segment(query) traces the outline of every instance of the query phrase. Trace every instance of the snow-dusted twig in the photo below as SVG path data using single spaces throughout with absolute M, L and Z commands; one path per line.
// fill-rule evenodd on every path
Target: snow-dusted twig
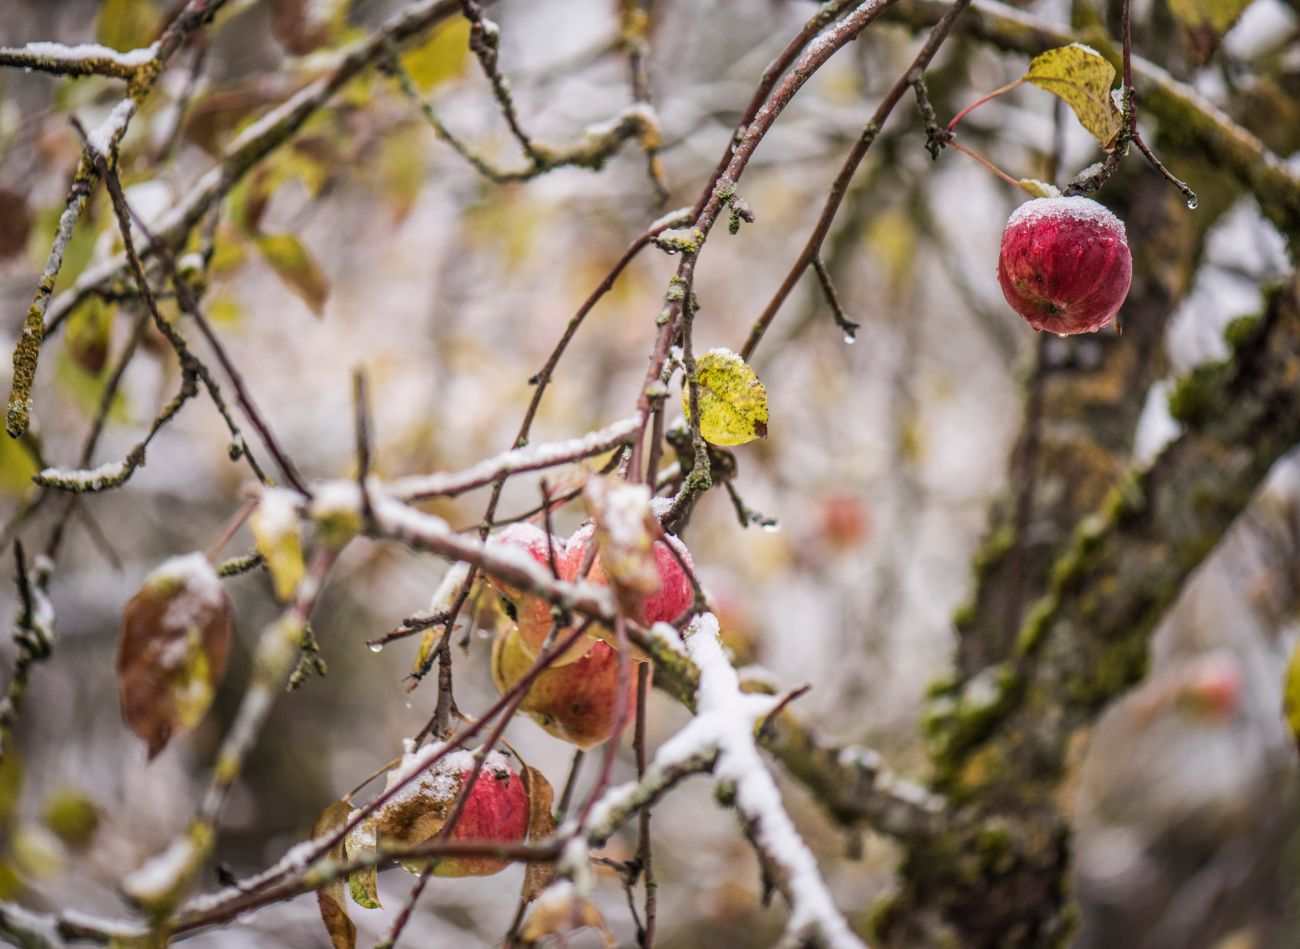
M 121 486 L 145 463 L 148 446 L 159 430 L 175 416 L 186 402 L 198 393 L 196 377 L 191 371 L 183 371 L 181 388 L 156 416 L 144 438 L 134 445 L 122 460 L 109 462 L 92 469 L 63 470 L 55 468 L 45 468 L 32 479 L 39 485 L 76 493 L 93 493 Z
M 863 945 L 835 906 L 810 851 L 784 809 L 779 790 L 763 762 L 755 741 L 755 728 L 771 712 L 778 700 L 771 696 L 741 692 L 737 675 L 723 651 L 716 617 L 707 613 L 698 615 L 686 632 L 686 652 L 699 670 L 695 718 L 659 749 L 643 780 L 612 789 L 594 806 L 588 820 L 595 839 L 619 820 L 630 804 L 646 794 L 647 782 L 683 765 L 713 758 L 713 775 L 733 791 L 735 806 L 752 832 L 752 839 L 775 874 L 775 882 L 789 903 L 791 912 L 787 927 L 787 944 L 804 945 L 810 941 L 829 947 L 859 947 Z
M 13 380 L 6 413 L 6 429 L 13 438 L 20 437 L 29 428 L 32 405 L 32 391 L 43 339 L 47 333 L 46 315 L 68 243 L 99 175 L 90 155 L 83 155 L 77 167 L 46 263 L 31 305 L 27 311 L 13 357 Z M 127 95 L 111 112 L 106 120 L 87 134 L 92 147 L 112 164 L 116 162 L 118 145 L 138 107 L 151 92 L 167 61 L 193 31 L 199 28 L 227 0 L 191 0 L 168 27 L 159 41 L 151 46 L 152 56 L 134 66 Z M 34 44 L 48 57 L 62 55 L 58 51 L 71 49 L 57 44 Z M 132 63 L 141 50 L 119 55 Z
M 457 472 L 411 476 L 392 481 L 385 487 L 389 496 L 406 501 L 419 500 L 441 496 L 453 496 L 519 473 L 538 470 L 602 454 L 624 445 L 639 428 L 641 421 L 640 416 L 633 416 L 575 438 L 513 449 L 482 461 L 467 469 Z
M 166 245 L 178 248 L 215 206 L 266 157 L 291 139 L 304 124 L 356 75 L 385 57 L 388 42 L 402 43 L 455 14 L 458 8 L 456 0 L 419 0 L 403 9 L 370 36 L 342 49 L 325 73 L 241 131 L 225 148 L 217 164 L 197 180 L 188 192 L 158 222 L 154 230 Z M 56 331 L 71 312 L 89 295 L 124 279 L 129 264 L 121 253 L 98 265 L 85 269 L 73 286 L 49 302 L 44 330 L 47 335 Z M 147 261 L 153 256 L 153 249 L 142 247 L 142 258 Z
M 135 79 L 143 68 L 156 60 L 159 44 L 123 52 L 96 44 L 80 44 L 73 46 L 50 42 L 32 42 L 20 47 L 0 47 L 0 67 L 9 66 L 67 76 L 82 76 L 97 75 L 127 80 Z

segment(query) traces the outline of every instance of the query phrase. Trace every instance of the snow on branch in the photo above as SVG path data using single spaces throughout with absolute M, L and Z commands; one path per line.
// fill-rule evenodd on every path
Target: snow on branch
M 721 645 L 717 619 L 710 612 L 698 615 L 685 632 L 687 653 L 699 670 L 695 719 L 661 747 L 642 782 L 635 782 L 610 789 L 594 807 L 589 819 L 593 829 L 605 830 L 615 817 L 646 792 L 645 785 L 690 763 L 714 757 L 713 776 L 734 789 L 734 803 L 750 830 L 753 842 L 774 872 L 777 886 L 789 902 L 791 913 L 787 926 L 787 945 L 804 945 L 810 941 L 829 947 L 863 947 L 864 943 L 853 933 L 835 905 L 813 857 L 784 808 L 777 785 L 764 764 L 756 744 L 755 730 L 778 703 L 774 696 L 742 693 L 738 677 Z
M 598 455 L 625 444 L 640 428 L 642 417 L 638 414 L 573 439 L 516 448 L 482 461 L 463 471 L 412 476 L 396 480 L 387 485 L 387 492 L 392 496 L 406 501 L 421 500 L 438 496 L 452 496 L 486 485 L 510 475 L 542 469 Z
M 155 42 L 149 46 L 123 52 L 96 44 L 80 44 L 73 46 L 50 42 L 32 42 L 20 47 L 0 47 L 0 66 L 9 66 L 67 76 L 82 76 L 97 75 L 128 80 L 133 79 L 142 67 L 156 61 L 160 45 Z

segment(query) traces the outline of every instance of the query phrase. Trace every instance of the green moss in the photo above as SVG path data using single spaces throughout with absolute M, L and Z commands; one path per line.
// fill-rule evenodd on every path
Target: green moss
M 1169 396 L 1168 408 L 1173 418 L 1185 424 L 1189 424 L 1212 413 L 1217 405 L 1219 393 L 1217 384 L 1222 364 L 1199 367 L 1181 378 Z
M 1052 621 L 1056 616 L 1060 601 L 1055 595 L 1049 594 L 1034 603 L 1025 619 L 1017 636 L 1016 647 L 1016 655 L 1023 657 L 1035 651 L 1042 641 Z
M 1260 326 L 1261 318 L 1258 314 L 1237 317 L 1229 322 L 1224 331 L 1224 339 L 1234 351 L 1239 350 L 1255 336 L 1256 329 Z

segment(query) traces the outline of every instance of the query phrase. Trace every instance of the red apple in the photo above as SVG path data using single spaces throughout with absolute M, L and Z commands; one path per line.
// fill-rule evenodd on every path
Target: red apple
M 652 548 L 659 577 L 659 589 L 643 599 L 639 620 L 645 627 L 657 622 L 673 622 L 690 606 L 694 598 L 694 591 L 681 562 L 693 568 L 691 557 L 684 545 L 675 538 L 655 541 Z M 567 579 L 574 579 L 578 577 L 595 533 L 595 524 L 587 524 L 577 530 L 565 544 L 565 552 L 560 568 L 561 575 Z M 598 554 L 586 578 L 593 583 L 607 584 L 607 579 Z
M 380 841 L 386 840 L 417 844 L 437 838 L 451 813 L 457 797 L 473 769 L 474 758 L 468 751 L 455 751 L 434 762 L 419 778 L 407 785 L 377 812 L 376 830 Z M 525 782 L 505 754 L 494 752 L 487 756 L 457 822 L 448 839 L 452 841 L 495 841 L 505 843 L 522 842 L 528 834 L 530 810 Z M 432 870 L 436 876 L 453 877 L 492 875 L 504 868 L 508 861 L 486 856 L 441 858 Z M 389 772 L 387 784 L 391 788 L 409 772 L 400 767 Z
M 595 526 L 589 523 L 578 529 L 567 541 L 547 535 L 545 531 L 528 524 L 512 525 L 491 538 L 490 544 L 499 548 L 520 550 L 531 559 L 550 568 L 549 553 L 554 552 L 559 578 L 569 582 L 585 581 L 600 585 L 609 584 L 598 554 L 584 578 L 582 568 L 595 536 Z M 693 603 L 694 591 L 683 565 L 693 566 L 689 552 L 675 537 L 654 541 L 652 549 L 660 587 L 643 599 L 638 620 L 643 625 L 675 621 Z M 525 593 L 490 575 L 488 581 L 509 600 L 514 609 L 521 648 L 530 659 L 537 655 L 550 635 L 554 621 L 549 602 L 539 597 Z M 554 664 L 558 666 L 576 662 L 583 658 L 597 638 L 610 639 L 610 631 L 593 625 L 591 637 L 586 637 L 567 649 Z M 568 634 L 568 627 L 557 631 L 557 639 Z
M 550 668 L 540 673 L 529 688 L 520 708 L 534 718 L 540 726 L 553 735 L 584 749 L 592 747 L 605 741 L 613 734 L 618 712 L 618 652 L 606 642 L 596 642 L 582 658 L 570 664 Z M 498 691 L 504 693 L 519 680 L 532 665 L 533 660 L 520 642 L 518 629 L 506 629 L 497 634 L 492 653 L 492 676 Z M 637 690 L 637 674 L 634 666 L 630 671 L 626 708 L 635 709 Z
M 1098 331 L 1115 316 L 1127 295 L 1132 275 L 1132 263 L 1123 223 L 1104 206 L 1088 198 L 1077 196 L 1033 199 L 1014 210 L 1003 232 L 997 277 L 1008 303 L 1036 329 L 1064 335 Z

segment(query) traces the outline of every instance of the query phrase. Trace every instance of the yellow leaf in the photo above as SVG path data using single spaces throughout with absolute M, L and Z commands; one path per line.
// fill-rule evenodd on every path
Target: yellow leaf
M 104 0 L 100 10 L 97 25 L 97 39 L 99 43 L 117 50 L 125 51 L 149 45 L 158 35 L 161 25 L 161 17 L 154 0 Z
M 69 355 L 80 368 L 93 377 L 99 377 L 103 371 L 108 354 L 113 318 L 117 308 L 115 304 L 106 303 L 97 297 L 92 297 L 74 310 L 68 319 L 65 334 L 65 344 Z
M 719 347 L 705 354 L 696 361 L 696 374 L 699 390 L 700 430 L 704 438 L 712 444 L 723 446 L 739 445 L 767 436 L 768 410 L 765 388 L 754 372 L 737 353 Z M 690 417 L 690 386 L 683 384 L 683 410 Z
M 15 440 L 4 436 L 0 441 L 0 494 L 15 496 L 23 496 L 32 486 L 31 478 L 39 470 L 34 458 L 29 450 L 30 443 L 25 440 Z
M 1046 51 L 1033 59 L 1024 80 L 1059 97 L 1069 105 L 1085 129 L 1097 139 L 1104 149 L 1110 150 L 1122 124 L 1122 117 L 1110 95 L 1116 74 L 1114 66 L 1096 51 L 1079 43 Z
M 1169 7 L 1174 16 L 1185 29 L 1202 62 L 1207 61 L 1217 47 L 1222 37 L 1236 22 L 1252 0 L 1169 0 Z
M 1028 178 L 1021 178 L 1018 183 L 1023 190 L 1035 198 L 1049 198 L 1062 196 L 1060 190 L 1051 184 L 1038 179 Z
M 457 16 L 448 20 L 431 31 L 425 41 L 400 57 L 402 66 L 420 90 L 427 92 L 439 84 L 460 74 L 469 52 L 469 24 L 466 18 Z
M 318 264 L 298 239 L 291 234 L 258 235 L 256 243 L 264 258 L 289 289 L 305 301 L 315 315 L 321 315 L 329 293 L 328 284 Z
M 1286 671 L 1284 689 L 1284 709 L 1286 718 L 1296 742 L 1300 746 L 1300 643 L 1292 649 Z
M 305 572 L 300 536 L 295 496 L 286 489 L 265 489 L 250 522 L 250 527 L 254 537 L 256 550 L 261 554 L 272 577 L 276 598 L 286 602 L 294 593 Z

